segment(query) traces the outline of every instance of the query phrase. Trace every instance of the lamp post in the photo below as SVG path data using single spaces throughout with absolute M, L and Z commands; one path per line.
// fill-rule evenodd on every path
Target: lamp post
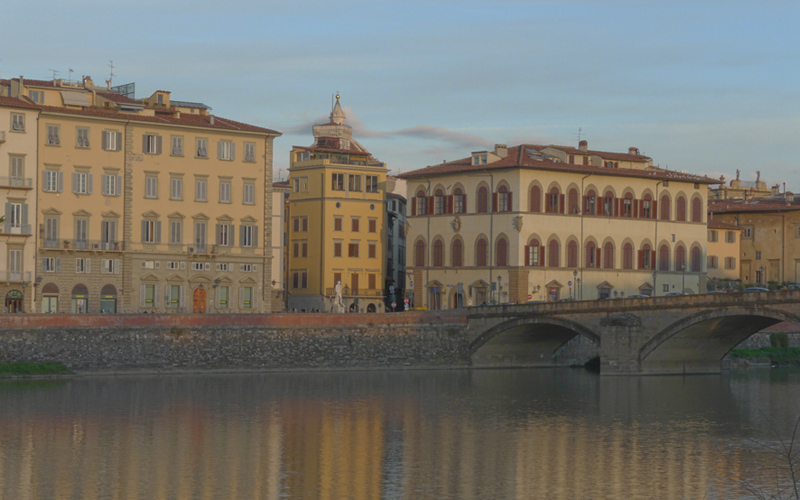
M 501 283 L 502 278 L 500 274 L 497 277 L 497 285 L 498 283 L 497 290 L 497 303 L 498 305 L 501 301 L 501 292 L 502 288 Z
M 43 277 L 41 276 L 36 276 L 33 284 L 34 288 L 33 290 L 32 305 L 32 313 L 36 313 L 36 291 L 38 285 L 43 281 Z
M 350 290 L 348 285 L 346 284 L 344 288 L 344 295 L 347 296 L 350 294 Z M 347 309 L 344 310 L 347 312 Z
M 576 268 L 573 272 L 573 281 L 575 293 L 573 298 L 577 300 L 578 298 L 578 289 L 579 291 L 578 284 L 578 272 Z M 572 294 L 572 288 L 571 290 L 571 296 Z
M 25 289 L 27 286 L 28 282 L 23 280 L 21 284 L 23 291 L 22 310 L 21 312 L 25 313 L 24 300 L 24 295 Z
M 655 270 L 653 273 L 653 296 L 654 298 L 657 294 L 656 285 L 656 281 L 657 273 Z
M 684 262 L 683 261 L 681 265 L 682 273 L 682 285 L 681 294 L 683 294 L 685 290 L 685 277 L 686 263 Z
M 759 284 L 763 284 L 762 285 L 766 284 L 765 269 L 764 265 L 763 267 L 762 265 L 760 268 L 760 279 Z
M 212 299 L 216 312 L 219 313 L 219 308 L 217 302 L 216 297 L 219 292 L 218 290 L 217 290 L 219 286 L 220 280 L 219 278 L 216 278 L 213 283 L 214 296 Z

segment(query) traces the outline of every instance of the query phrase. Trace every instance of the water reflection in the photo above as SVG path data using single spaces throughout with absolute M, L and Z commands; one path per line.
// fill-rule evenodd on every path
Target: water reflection
M 94 378 L 48 383 L 0 382 L 0 499 L 80 498 L 85 499 L 233 499 L 270 498 L 314 499 L 659 498 L 744 498 L 738 485 L 745 478 L 767 485 L 774 479 L 760 470 L 772 459 L 757 443 L 771 438 L 765 414 L 783 431 L 790 429 L 800 396 L 800 375 L 796 372 L 686 377 L 603 378 L 581 370 L 522 370 L 434 371 Z

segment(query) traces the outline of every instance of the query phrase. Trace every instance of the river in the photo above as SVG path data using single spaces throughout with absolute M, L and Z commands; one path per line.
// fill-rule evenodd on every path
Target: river
M 800 414 L 800 371 L 750 371 L 716 376 L 604 377 L 579 369 L 521 369 L 513 370 L 433 370 L 85 377 L 56 380 L 0 380 L 0 499 L 78 499 L 566 499 L 753 499 L 741 488 L 744 480 L 774 491 L 777 456 L 769 447 L 791 434 L 794 419 Z

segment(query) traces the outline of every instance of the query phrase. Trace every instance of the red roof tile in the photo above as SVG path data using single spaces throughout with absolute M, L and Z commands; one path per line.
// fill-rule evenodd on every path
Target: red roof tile
M 643 155 L 633 155 L 626 153 L 609 152 L 593 150 L 582 151 L 581 149 L 568 146 L 562 146 L 556 145 L 540 146 L 532 146 L 535 148 L 544 148 L 549 147 L 561 150 L 568 154 L 583 155 L 595 155 L 607 160 L 641 162 L 645 162 L 652 159 L 651 158 Z
M 758 199 L 745 202 L 744 200 L 726 200 L 711 202 L 708 207 L 708 212 L 713 213 L 731 213 L 778 212 L 795 211 L 800 210 L 800 203 L 792 199 L 788 205 L 784 199 Z
M 23 100 L 16 98 L 0 96 L 0 106 L 18 107 L 23 108 L 27 108 L 38 109 L 39 107 L 38 105 L 31 103 L 26 100 Z
M 708 218 L 708 228 L 713 229 L 741 230 L 742 228 L 739 226 Z
M 140 101 L 133 99 L 127 97 L 117 93 L 111 92 L 97 92 L 97 95 L 101 96 L 106 99 L 110 100 L 114 102 L 128 104 L 136 104 L 143 105 Z
M 526 149 L 539 150 L 542 146 L 522 145 L 508 148 L 508 155 L 500 160 L 484 165 L 473 165 L 470 157 L 399 174 L 397 177 L 406 179 L 436 175 L 447 175 L 470 171 L 509 169 L 531 169 L 625 177 L 645 178 L 663 180 L 670 180 L 708 184 L 716 184 L 721 182 L 717 179 L 712 179 L 708 177 L 655 168 L 650 168 L 646 170 L 598 167 L 587 165 L 577 165 L 546 160 L 534 159 L 524 153 Z

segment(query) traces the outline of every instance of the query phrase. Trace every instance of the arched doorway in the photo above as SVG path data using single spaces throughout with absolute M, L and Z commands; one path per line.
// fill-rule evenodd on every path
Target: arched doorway
M 44 313 L 58 313 L 58 303 L 59 289 L 55 283 L 46 283 L 42 289 L 41 312 Z
M 358 312 L 357 309 L 357 304 L 353 303 L 349 305 L 349 312 L 353 313 L 354 312 Z
M 376 312 L 376 308 L 375 304 L 369 304 L 367 307 L 367 312 L 370 313 L 374 313 Z
M 71 312 L 79 314 L 88 312 L 88 290 L 86 286 L 82 284 L 77 284 L 72 288 Z
M 201 284 L 199 287 L 194 290 L 193 295 L 193 313 L 206 313 L 206 291 Z
M 24 312 L 23 307 L 24 295 L 20 291 L 16 290 L 10 290 L 7 294 L 5 301 L 5 309 L 7 313 L 19 313 Z
M 117 313 L 117 292 L 115 286 L 107 283 L 101 290 L 100 305 L 100 313 Z

